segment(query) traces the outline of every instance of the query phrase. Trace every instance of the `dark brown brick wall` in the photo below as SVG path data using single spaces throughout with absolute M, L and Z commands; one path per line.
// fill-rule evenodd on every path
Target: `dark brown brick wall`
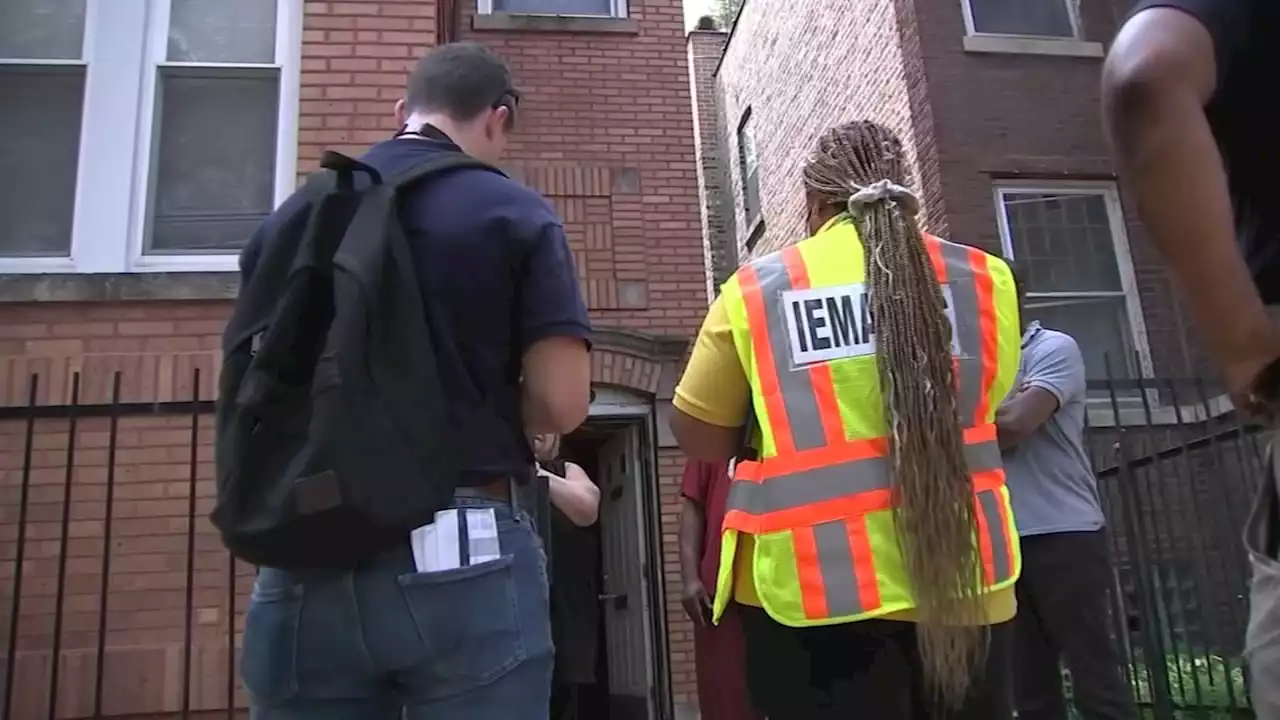
M 1000 253 L 1000 241 L 992 192 L 992 180 L 1018 178 L 1056 180 L 1115 180 L 1115 170 L 1101 124 L 1100 58 L 966 52 L 962 44 L 965 30 L 961 4 L 957 1 L 928 4 L 928 13 L 917 3 L 917 24 L 930 104 L 933 110 L 948 228 L 953 238 Z M 1190 370 L 1184 363 L 1183 331 L 1167 275 L 1146 240 L 1131 207 L 1125 207 L 1128 235 L 1155 374 L 1164 376 L 1189 374 Z M 1108 44 L 1129 4 L 1124 0 L 1081 0 L 1080 11 L 1084 40 Z
M 734 131 L 744 109 L 751 107 L 760 165 L 761 194 L 767 228 L 757 253 L 803 237 L 803 205 L 798 170 L 819 132 L 835 123 L 867 117 L 887 124 L 903 137 L 924 204 L 924 224 L 930 231 L 1001 253 L 992 182 L 999 179 L 1115 180 L 1115 174 L 1100 120 L 1100 58 L 1024 54 L 967 52 L 963 45 L 965 30 L 961 0 L 923 3 L 912 0 L 821 0 L 796 6 L 776 0 L 748 0 L 728 45 L 717 78 L 723 125 L 718 151 L 731 162 L 727 195 L 735 209 L 733 233 L 739 245 L 751 234 L 742 217 Z M 1127 227 L 1154 373 L 1164 376 L 1206 372 L 1194 335 L 1188 332 L 1166 273 L 1144 237 L 1131 208 L 1126 208 Z M 1108 43 L 1129 4 L 1126 0 L 1080 0 L 1084 40 Z
M 718 126 L 720 122 L 715 79 L 715 73 L 728 38 L 727 33 L 717 30 L 693 30 L 688 37 L 688 45 L 698 167 L 699 191 L 702 203 L 702 227 L 709 280 L 713 288 L 725 281 L 737 265 L 731 240 L 732 226 L 729 215 L 733 209 L 725 190 L 728 186 L 725 170 L 728 164 L 722 154 Z

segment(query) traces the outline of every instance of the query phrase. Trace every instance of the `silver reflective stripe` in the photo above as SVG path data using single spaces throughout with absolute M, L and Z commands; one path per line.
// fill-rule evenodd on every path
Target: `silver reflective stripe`
M 814 388 L 807 370 L 791 368 L 789 333 L 785 315 L 786 308 L 782 300 L 783 292 L 793 289 L 781 252 L 764 257 L 754 265 L 763 300 L 772 357 L 794 445 L 796 450 L 808 450 L 822 447 L 827 443 Z M 777 418 L 770 418 L 771 427 L 778 428 Z
M 993 582 L 997 583 L 1010 579 L 1013 568 L 1013 560 L 1010 556 L 1009 547 L 1009 541 L 1006 524 L 1002 521 L 1000 511 L 1001 498 L 995 490 L 987 490 L 977 494 L 979 504 L 986 521 L 987 532 L 990 539 L 992 561 L 994 568 L 994 575 Z
M 819 565 L 823 581 L 828 617 L 839 617 L 856 615 L 871 609 L 862 606 L 854 560 L 850 543 L 850 532 L 844 519 L 820 524 L 813 528 Z
M 958 360 L 959 377 L 957 403 L 958 413 L 964 427 L 973 425 L 977 411 L 982 399 L 982 375 L 983 369 L 981 324 L 979 317 L 980 304 L 977 287 L 969 258 L 969 248 L 956 244 L 941 242 L 941 252 L 947 274 L 946 284 L 950 288 L 956 321 L 954 329 L 962 355 Z
M 886 489 L 890 486 L 888 458 L 873 457 L 786 475 L 771 477 L 761 482 L 738 480 L 731 483 L 726 509 L 743 511 L 751 515 L 759 515 L 798 508 L 872 491 Z M 966 459 L 971 473 L 1001 468 L 1001 459 L 997 441 L 964 446 Z
M 825 433 L 814 387 L 806 368 L 794 368 L 790 352 L 790 339 L 783 294 L 794 289 L 782 253 L 799 251 L 788 249 L 762 258 L 751 265 L 756 273 L 765 311 L 769 345 L 795 450 L 815 449 L 826 445 Z M 972 426 L 983 395 L 982 329 L 979 317 L 980 301 L 967 246 L 941 242 L 941 251 L 947 274 L 946 283 L 951 293 L 956 334 L 962 357 L 958 358 L 959 386 L 957 401 L 958 413 L 964 427 Z M 770 419 L 776 429 L 777 419 Z

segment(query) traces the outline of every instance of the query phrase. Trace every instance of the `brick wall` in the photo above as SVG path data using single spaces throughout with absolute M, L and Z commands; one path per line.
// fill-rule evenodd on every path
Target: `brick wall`
M 817 1 L 793 7 L 778 0 L 749 0 L 728 45 L 717 79 L 721 98 L 723 154 L 734 163 L 724 195 L 735 209 L 733 234 L 741 245 L 753 232 L 742 215 L 735 131 L 743 112 L 750 106 L 757 150 L 765 231 L 757 253 L 803 237 L 803 207 L 799 168 L 820 131 L 839 122 L 865 117 L 885 123 L 902 136 L 924 204 L 926 229 L 998 254 L 1002 252 L 992 189 L 998 179 L 1114 180 L 1115 172 L 1100 122 L 1100 58 L 965 51 L 962 2 L 921 3 L 904 0 Z M 1194 333 L 1189 330 L 1164 268 L 1145 239 L 1131 207 L 1125 207 L 1125 222 L 1153 370 L 1159 376 L 1188 376 L 1208 372 Z M 1124 0 L 1084 0 L 1079 3 L 1084 41 L 1109 42 L 1129 4 Z
M 698 172 L 699 191 L 701 202 L 704 257 L 707 261 L 708 295 L 712 296 L 716 287 L 727 279 L 737 265 L 730 236 L 732 230 L 727 215 L 734 207 L 725 201 L 728 197 L 724 191 L 727 180 L 724 170 L 726 164 L 720 148 L 715 73 L 728 38 L 727 33 L 719 30 L 693 30 L 688 37 L 688 46 Z
M 717 76 L 727 132 L 722 138 L 722 151 L 734 164 L 729 176 L 739 245 L 753 233 L 742 213 L 736 130 L 745 111 L 751 109 L 753 136 L 759 162 L 760 201 L 766 229 L 754 253 L 765 252 L 806 237 L 801 167 L 820 133 L 834 124 L 862 118 L 873 119 L 894 129 L 903 139 L 913 171 L 920 176 L 915 128 L 919 122 L 913 109 L 912 81 L 899 37 L 903 31 L 892 0 L 814 0 L 799 4 L 776 0 L 749 0 L 742 8 Z
M 507 59 L 524 94 L 519 133 L 511 145 L 509 171 L 548 196 L 563 217 L 594 324 L 645 340 L 688 339 L 695 331 L 708 301 L 701 243 L 689 73 L 679 0 L 632 0 L 630 13 L 636 32 L 471 32 L 474 1 L 461 1 L 462 37 L 487 43 Z M 182 701 L 182 635 L 191 466 L 190 417 L 160 414 L 120 420 L 108 617 L 106 710 L 113 713 L 174 712 Z M 41 374 L 40 404 L 69 403 L 71 376 L 81 373 L 81 403 L 109 401 L 113 374 L 120 372 L 124 402 L 189 401 L 194 369 L 201 369 L 200 395 L 212 399 L 221 331 L 229 301 L 156 301 L 0 304 L 0 406 L 25 405 L 27 376 Z M 325 148 L 356 152 L 392 133 L 392 104 L 402 95 L 405 71 L 437 37 L 435 2 L 306 2 L 300 115 L 299 171 L 309 171 Z M 105 496 L 107 419 L 80 419 L 72 475 L 71 519 L 62 650 L 60 716 L 81 716 L 91 711 Z M 15 717 L 43 716 L 49 661 L 68 435 L 65 418 L 36 424 L 19 647 Z M 197 427 L 193 708 L 214 708 L 225 703 L 229 566 L 205 517 L 212 499 L 209 418 L 199 418 Z M 25 440 L 24 423 L 0 418 L 0 587 L 12 587 Z M 593 359 L 593 380 L 654 396 L 673 370 L 635 350 L 601 347 Z M 672 577 L 679 565 L 674 540 L 680 458 L 673 449 L 659 452 L 665 576 Z M 678 605 L 678 584 L 669 584 L 666 612 L 671 621 L 674 685 L 681 698 L 692 692 L 691 640 Z M 249 578 L 244 568 L 234 597 L 243 609 Z M 7 630 L 8 602 L 0 603 L 1 634 Z
M 952 237 L 1000 253 L 1000 242 L 991 182 L 1000 178 L 1114 180 L 1115 170 L 1101 123 L 1100 58 L 966 52 L 963 47 L 964 23 L 960 2 L 930 4 L 928 13 L 919 13 L 918 28 L 929 97 L 936 123 L 936 143 L 942 166 L 942 192 L 946 199 L 947 221 Z M 1184 324 L 1166 272 L 1147 241 L 1130 205 L 1126 207 L 1126 226 L 1155 374 L 1186 376 L 1206 369 L 1194 350 L 1198 343 L 1184 335 Z M 1079 8 L 1084 40 L 1108 44 L 1132 2 L 1126 0 L 1081 0 Z
M 203 516 L 212 508 L 212 418 L 184 412 L 121 417 L 115 427 L 113 458 L 111 420 L 85 409 L 75 421 L 74 434 L 67 418 L 0 420 L 0 587 L 5 587 L 3 616 L 10 617 L 22 484 L 28 483 L 25 548 L 15 670 L 14 717 L 43 717 L 48 690 L 65 507 L 68 518 L 58 703 L 60 717 L 89 717 L 93 709 L 110 459 L 114 461 L 105 645 L 103 712 L 110 714 L 175 711 L 181 707 L 190 499 L 194 489 L 196 522 L 192 539 L 193 581 L 191 708 L 225 708 L 231 561 Z M 119 374 L 121 403 L 184 402 L 213 399 L 220 335 L 228 305 L 222 302 L 4 304 L 0 315 L 0 407 L 26 406 L 31 375 L 39 376 L 37 403 L 44 406 L 99 405 L 112 401 L 114 377 Z M 241 609 L 250 583 L 250 569 L 240 566 L 237 592 Z M 26 463 L 27 431 L 32 431 L 30 463 Z
M 308 0 L 305 5 L 302 72 L 299 115 L 299 166 L 304 173 L 314 167 L 325 149 L 359 153 L 370 144 L 387 138 L 395 131 L 392 107 L 403 96 L 406 74 L 427 48 L 435 45 L 437 32 L 437 3 L 359 0 L 344 2 L 318 2 Z

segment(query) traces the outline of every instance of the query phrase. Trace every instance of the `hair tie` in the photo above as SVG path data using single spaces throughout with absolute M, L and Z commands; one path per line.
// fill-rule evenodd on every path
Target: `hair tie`
M 860 187 L 848 198 L 847 208 L 851 216 L 859 220 L 865 213 L 865 209 L 869 206 L 886 200 L 895 204 L 905 212 L 913 216 L 919 212 L 919 199 L 907 188 L 887 179 L 883 179 Z

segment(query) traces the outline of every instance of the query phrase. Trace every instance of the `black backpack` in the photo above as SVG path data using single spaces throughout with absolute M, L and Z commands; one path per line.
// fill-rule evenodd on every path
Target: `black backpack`
M 405 539 L 411 529 L 428 523 L 451 501 L 460 473 L 436 362 L 436 346 L 397 211 L 400 190 L 462 167 L 492 168 L 461 152 L 441 152 L 408 171 L 385 179 L 372 167 L 338 153 L 325 152 L 319 169 L 298 192 L 306 199 L 263 244 L 257 264 L 241 291 L 224 335 L 216 430 L 217 501 L 210 517 L 233 555 L 251 564 L 292 569 L 347 568 Z

